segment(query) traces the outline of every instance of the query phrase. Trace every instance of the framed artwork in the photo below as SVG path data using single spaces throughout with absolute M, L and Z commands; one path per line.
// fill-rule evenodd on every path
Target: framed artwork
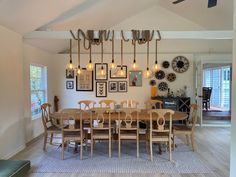
M 118 84 L 118 92 L 127 92 L 127 81 L 119 81 Z
M 109 81 L 108 86 L 108 90 L 111 94 L 112 93 L 118 92 L 118 82 L 116 81 Z
M 68 69 L 66 69 L 66 78 L 69 79 L 74 79 L 74 70 Z
M 81 74 L 78 76 L 77 74 L 76 79 L 76 91 L 93 91 L 93 71 L 88 71 L 84 68 L 83 67 Z
M 74 89 L 74 81 L 66 81 L 66 89 Z
M 110 72 L 110 79 L 126 79 L 127 77 L 127 66 L 125 65 L 123 65 L 123 69 L 125 73 L 126 74 L 122 77 L 118 75 L 119 71 L 121 70 L 121 66 L 119 64 L 115 69 L 111 69 Z
M 141 87 L 142 85 L 142 71 L 140 70 L 138 71 L 129 71 L 129 86 L 137 87 Z
M 102 63 L 95 63 L 95 80 L 107 80 L 108 78 L 108 64 L 106 63 L 100 64 Z M 102 76 L 98 74 L 100 73 L 99 72 L 102 66 L 103 66 L 105 73 L 106 74 Z
M 96 82 L 96 97 L 107 97 L 107 82 Z

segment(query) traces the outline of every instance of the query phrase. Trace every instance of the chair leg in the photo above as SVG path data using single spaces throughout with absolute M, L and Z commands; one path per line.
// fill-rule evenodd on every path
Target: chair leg
M 119 136 L 118 141 L 118 155 L 120 159 L 121 156 L 121 141 Z
M 153 161 L 153 154 L 152 143 L 151 138 L 149 139 L 150 145 L 149 143 L 150 149 L 150 160 Z
M 186 142 L 189 147 L 189 135 L 185 135 L 186 137 Z
M 50 142 L 50 144 L 52 144 L 53 138 L 53 133 L 51 133 Z
M 93 151 L 94 145 L 94 141 L 91 137 L 91 158 L 93 158 Z
M 83 138 L 81 138 L 80 145 L 80 157 L 81 161 L 83 159 L 82 155 L 83 157 Z
M 195 151 L 195 147 L 194 138 L 194 134 L 192 132 L 191 136 L 191 140 L 192 146 L 193 151 Z
M 172 150 L 171 145 L 172 147 L 171 142 L 171 137 L 169 137 L 169 143 L 168 141 L 169 147 L 169 160 L 172 161 Z
M 45 132 L 44 135 L 44 142 L 43 149 L 45 152 L 46 148 L 47 138 L 47 132 Z
M 137 136 L 137 158 L 139 158 L 139 138 Z
M 111 158 L 111 137 L 109 137 L 109 158 Z
M 173 152 L 175 149 L 175 135 L 173 133 Z

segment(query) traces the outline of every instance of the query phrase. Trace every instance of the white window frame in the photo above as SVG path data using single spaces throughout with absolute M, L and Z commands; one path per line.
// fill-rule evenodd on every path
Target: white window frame
M 49 101 L 48 100 L 48 77 L 47 66 L 40 64 L 34 63 L 30 63 L 29 68 L 29 82 L 30 98 L 30 106 L 29 111 L 30 109 L 31 120 L 35 120 L 36 119 L 41 118 L 41 113 L 38 114 L 33 116 L 31 110 L 31 93 L 35 91 L 44 91 L 45 93 L 45 102 Z M 31 75 L 30 68 L 32 66 L 34 66 L 43 68 L 43 82 L 45 83 L 44 85 L 45 89 L 43 90 L 36 90 L 32 91 L 31 88 L 31 77 L 30 73 Z

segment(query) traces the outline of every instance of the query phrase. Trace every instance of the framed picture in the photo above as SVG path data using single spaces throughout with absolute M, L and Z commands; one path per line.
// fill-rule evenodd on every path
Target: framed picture
M 68 69 L 66 69 L 66 78 L 69 79 L 74 79 L 74 70 Z
M 119 81 L 118 84 L 118 92 L 127 92 L 127 81 Z
M 76 91 L 93 91 L 93 71 L 88 71 L 84 68 L 83 67 L 81 74 L 78 76 L 77 74 L 76 79 Z
M 118 82 L 116 81 L 109 81 L 108 86 L 108 90 L 111 94 L 112 93 L 118 92 Z
M 142 71 L 140 70 L 138 71 L 129 71 L 129 86 L 140 87 L 142 86 Z
M 107 97 L 107 82 L 96 82 L 96 97 Z
M 74 81 L 66 81 L 66 89 L 74 89 Z
M 127 77 L 127 66 L 125 65 L 123 65 L 123 69 L 125 73 L 123 77 L 119 76 L 118 74 L 121 69 L 121 67 L 119 64 L 115 69 L 111 69 L 110 72 L 110 78 L 113 79 L 126 79 Z
M 95 80 L 107 80 L 108 78 L 108 64 L 106 63 L 100 64 L 102 63 L 95 63 Z M 99 75 L 99 72 L 102 66 L 103 66 L 105 73 L 103 76 Z

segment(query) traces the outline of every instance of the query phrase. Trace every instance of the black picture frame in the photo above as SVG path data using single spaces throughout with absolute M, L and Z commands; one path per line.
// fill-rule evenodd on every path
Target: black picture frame
M 126 81 L 119 81 L 118 84 L 118 92 L 128 92 L 128 82 Z M 121 90 L 121 84 L 124 84 L 125 89 L 124 87 L 124 89 L 122 88 Z
M 77 74 L 76 79 L 76 91 L 87 91 L 89 92 L 94 90 L 94 80 L 93 71 L 89 71 L 85 69 L 87 68 L 82 68 L 81 73 L 81 74 L 79 77 Z M 86 83 L 81 83 L 84 84 L 83 86 L 79 86 L 82 84 L 80 83 L 81 81 Z M 86 84 L 88 85 L 86 89 Z
M 108 80 L 108 64 L 106 63 L 102 63 L 104 64 L 100 63 L 95 63 L 95 80 Z M 106 73 L 105 72 L 104 78 L 99 78 L 102 76 L 98 76 L 99 71 L 98 73 L 100 67 L 103 66 Z
M 121 65 L 116 65 L 118 66 L 114 69 L 111 69 L 110 72 L 110 79 L 127 79 L 127 73 L 128 73 L 127 69 L 127 65 L 124 65 L 122 66 L 124 71 L 125 71 L 125 76 L 123 77 L 117 76 L 116 77 L 114 73 L 118 73 L 119 71 L 120 68 L 121 70 Z
M 110 93 L 114 93 L 118 92 L 118 81 L 109 81 L 108 84 L 108 92 Z
M 66 79 L 74 79 L 74 70 L 70 69 L 66 69 Z
M 107 82 L 103 81 L 98 81 L 100 82 L 96 82 L 96 97 L 107 97 Z
M 66 81 L 66 89 L 74 89 L 74 81 Z

